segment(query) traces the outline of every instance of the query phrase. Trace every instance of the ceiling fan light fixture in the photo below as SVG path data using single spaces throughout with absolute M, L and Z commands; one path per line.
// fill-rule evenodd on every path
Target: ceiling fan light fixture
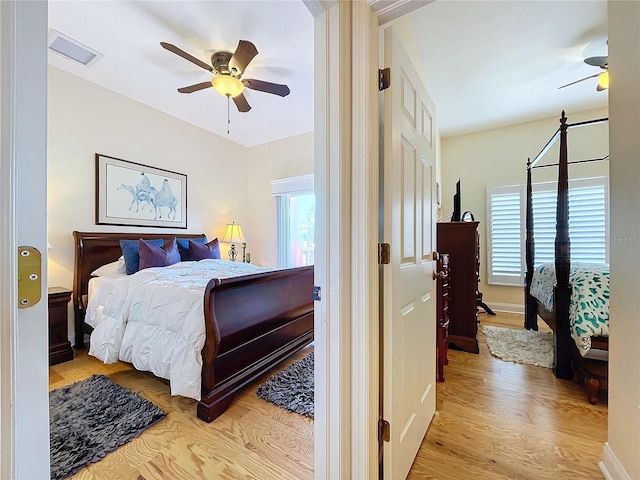
M 242 93 L 244 89 L 244 85 L 241 81 L 234 77 L 229 75 L 215 75 L 211 81 L 211 83 L 217 92 L 224 96 L 232 97 L 236 97 Z
M 608 70 L 599 75 L 598 80 L 598 84 L 600 88 L 600 89 L 604 90 L 609 88 L 609 74 Z

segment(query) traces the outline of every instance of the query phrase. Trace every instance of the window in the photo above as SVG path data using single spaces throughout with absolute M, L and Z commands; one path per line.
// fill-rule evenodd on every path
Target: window
M 526 187 L 522 185 L 487 187 L 488 235 L 488 284 L 524 286 L 525 262 L 525 225 Z M 571 260 L 579 262 L 608 263 L 608 247 L 606 241 L 608 229 L 608 186 L 606 177 L 571 180 L 569 184 L 569 233 L 571 244 Z M 535 265 L 554 261 L 557 187 L 555 182 L 533 183 L 533 193 Z
M 315 204 L 315 196 L 313 192 L 313 175 L 308 175 L 272 181 L 272 193 L 277 199 L 277 219 L 278 265 L 282 267 L 293 267 L 314 265 Z

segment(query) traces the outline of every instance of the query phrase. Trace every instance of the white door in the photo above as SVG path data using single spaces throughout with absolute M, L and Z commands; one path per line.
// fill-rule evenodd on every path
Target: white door
M 2 388 L 0 395 L 0 416 L 2 431 L 0 438 L 0 478 L 23 479 L 46 479 L 50 476 L 49 457 L 48 348 L 46 255 L 47 251 L 46 131 L 47 57 L 47 1 L 6 1 L 0 1 L 0 69 L 2 73 L 0 87 L 0 171 L 0 195 L 3 239 L 0 243 L 0 307 L 2 325 L 0 343 L 0 376 Z M 16 287 L 18 246 L 33 246 L 42 253 L 41 296 L 39 303 L 30 302 L 28 308 L 19 309 Z
M 402 45 L 390 27 L 384 31 L 384 66 L 391 68 L 391 85 L 384 93 L 383 228 L 383 241 L 391 245 L 391 264 L 383 267 L 382 293 L 383 307 L 382 345 L 383 351 L 383 418 L 390 423 L 390 441 L 384 444 L 383 459 L 385 479 L 404 479 L 407 475 L 435 411 L 436 284 L 433 279 L 434 266 L 436 208 L 435 187 L 435 146 L 432 134 L 435 130 L 435 117 L 434 106 Z

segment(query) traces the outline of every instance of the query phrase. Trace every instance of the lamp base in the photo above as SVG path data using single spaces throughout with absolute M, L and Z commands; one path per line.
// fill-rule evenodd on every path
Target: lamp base
M 231 247 L 228 253 L 229 257 L 231 261 L 236 261 L 236 260 L 238 253 L 235 247 L 235 244 L 231 244 Z

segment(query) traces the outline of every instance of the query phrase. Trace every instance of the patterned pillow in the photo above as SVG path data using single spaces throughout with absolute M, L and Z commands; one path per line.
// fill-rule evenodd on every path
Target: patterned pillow
M 181 259 L 181 261 L 189 261 L 190 259 L 189 242 L 195 242 L 193 243 L 203 244 L 207 243 L 207 238 L 203 235 L 202 237 L 196 238 L 177 238 L 176 240 Z
M 218 237 L 213 240 L 205 244 L 200 244 L 189 240 L 189 249 L 190 259 L 193 261 L 197 261 L 205 259 L 221 259 L 220 254 Z
M 124 257 L 126 269 L 126 273 L 129 275 L 135 273 L 139 270 L 139 240 L 120 240 L 120 244 Z M 163 245 L 164 241 L 163 239 L 153 239 L 147 241 L 149 245 L 159 246 Z
M 155 246 L 142 239 L 139 240 L 139 268 L 140 270 L 152 267 L 159 267 L 168 266 L 180 262 L 180 255 L 177 247 L 176 238 L 171 238 L 173 239 L 165 241 L 163 245 L 159 246 Z

